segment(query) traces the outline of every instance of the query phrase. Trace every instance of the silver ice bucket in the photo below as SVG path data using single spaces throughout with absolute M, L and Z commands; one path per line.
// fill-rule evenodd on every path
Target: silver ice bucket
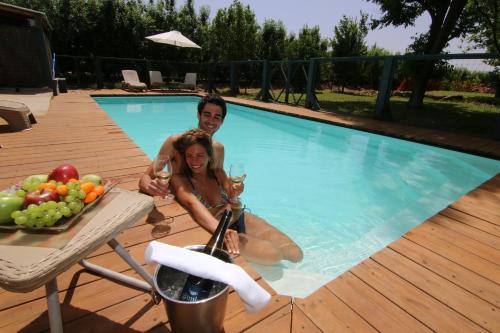
M 223 326 L 229 290 L 229 286 L 220 282 L 214 282 L 214 284 L 208 298 L 193 302 L 186 302 L 179 299 L 183 288 L 189 274 L 167 266 L 159 265 L 156 268 L 154 279 L 155 288 L 165 301 L 165 305 L 171 328 L 173 333 L 219 333 L 223 330 Z M 231 264 L 233 260 L 227 252 L 220 250 L 216 250 L 215 257 Z M 188 249 L 201 252 L 205 247 L 205 245 L 194 245 L 186 247 Z

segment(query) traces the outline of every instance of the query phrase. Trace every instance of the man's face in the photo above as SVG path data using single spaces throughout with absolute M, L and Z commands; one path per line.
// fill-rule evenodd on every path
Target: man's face
M 198 127 L 203 130 L 212 135 L 219 129 L 223 122 L 222 112 L 222 108 L 216 104 L 206 103 L 201 112 L 202 113 L 198 113 L 198 121 L 199 119 Z

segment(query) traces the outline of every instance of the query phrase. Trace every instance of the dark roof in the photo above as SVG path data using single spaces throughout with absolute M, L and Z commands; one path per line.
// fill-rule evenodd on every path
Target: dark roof
M 4 16 L 13 19 L 36 19 L 42 26 L 47 31 L 51 29 L 51 27 L 45 14 L 45 13 L 21 7 L 0 2 L 0 16 Z

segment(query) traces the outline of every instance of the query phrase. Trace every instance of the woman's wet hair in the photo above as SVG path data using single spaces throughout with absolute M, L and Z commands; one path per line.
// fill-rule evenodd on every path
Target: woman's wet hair
M 216 176 L 213 172 L 213 148 L 211 136 L 203 130 L 197 128 L 189 130 L 181 135 L 173 144 L 174 147 L 179 153 L 182 158 L 181 163 L 180 170 L 180 174 L 190 177 L 192 176 L 192 172 L 186 162 L 186 150 L 190 147 L 195 144 L 199 144 L 204 147 L 209 158 L 208 171 L 209 176 L 214 177 Z
M 213 104 L 218 106 L 221 107 L 222 111 L 222 119 L 224 119 L 226 115 L 227 111 L 227 108 L 225 100 L 219 95 L 214 93 L 211 93 L 206 95 L 202 98 L 198 104 L 198 114 L 202 114 L 201 113 L 206 104 Z

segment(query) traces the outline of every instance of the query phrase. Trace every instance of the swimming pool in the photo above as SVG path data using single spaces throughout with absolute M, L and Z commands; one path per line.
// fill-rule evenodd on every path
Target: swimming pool
M 464 194 L 500 172 L 500 161 L 317 122 L 272 113 L 228 103 L 228 114 L 223 125 L 214 137 L 226 146 L 225 168 L 234 162 L 243 162 L 248 174 L 242 199 L 251 210 L 291 236 L 304 250 L 304 260 L 299 264 L 284 263 L 272 268 L 264 266 L 252 265 L 278 293 L 298 297 L 305 297 L 340 274 L 398 238 L 407 231 L 441 210 Z M 165 137 L 197 126 L 196 107 L 199 97 L 163 96 L 145 97 L 98 97 L 94 98 L 113 120 L 153 159 Z

